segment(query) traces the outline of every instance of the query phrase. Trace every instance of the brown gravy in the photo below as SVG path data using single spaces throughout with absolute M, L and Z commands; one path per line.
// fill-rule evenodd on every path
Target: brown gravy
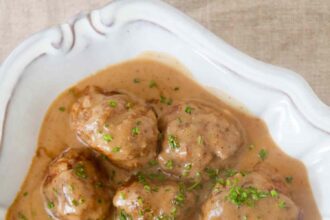
M 37 150 L 28 174 L 23 185 L 14 202 L 9 209 L 6 218 L 8 220 L 14 220 L 18 219 L 25 220 L 49 219 L 45 211 L 40 190 L 41 186 L 48 164 L 62 151 L 68 147 L 81 147 L 82 145 L 77 139 L 69 124 L 69 114 L 70 108 L 77 98 L 76 91 L 80 91 L 89 85 L 94 85 L 102 88 L 106 90 L 123 90 L 134 94 L 146 100 L 155 99 L 159 99 L 160 95 L 172 98 L 174 102 L 185 99 L 194 99 L 210 103 L 217 108 L 222 108 L 230 110 L 240 121 L 245 129 L 248 140 L 247 145 L 242 147 L 241 151 L 232 159 L 238 161 L 234 167 L 239 170 L 251 170 L 260 160 L 258 153 L 261 149 L 267 150 L 268 156 L 266 162 L 276 168 L 283 177 L 292 177 L 292 183 L 287 183 L 292 200 L 303 210 L 304 219 L 311 219 L 315 220 L 320 219 L 320 215 L 312 194 L 305 167 L 301 162 L 288 156 L 277 147 L 270 136 L 266 126 L 263 121 L 231 106 L 220 100 L 193 81 L 185 74 L 183 69 L 174 65 L 170 65 L 162 59 L 155 57 L 141 57 L 119 64 L 115 65 L 90 76 L 64 92 L 56 99 L 50 107 L 45 117 L 41 128 Z M 163 111 L 167 106 L 159 103 L 156 107 L 159 112 Z M 157 83 L 157 88 L 150 88 L 149 84 L 151 80 Z M 252 143 L 254 148 L 249 147 Z

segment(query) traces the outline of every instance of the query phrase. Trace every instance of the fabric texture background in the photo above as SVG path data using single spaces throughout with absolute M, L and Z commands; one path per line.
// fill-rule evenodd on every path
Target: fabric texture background
M 199 22 L 230 44 L 253 57 L 266 62 L 288 68 L 301 74 L 309 83 L 317 94 L 326 104 L 330 105 L 330 0 L 324 0 L 207 0 L 165 0 Z M 23 40 L 31 34 L 50 26 L 64 22 L 77 13 L 89 11 L 107 4 L 110 0 L 0 0 L 0 62 Z

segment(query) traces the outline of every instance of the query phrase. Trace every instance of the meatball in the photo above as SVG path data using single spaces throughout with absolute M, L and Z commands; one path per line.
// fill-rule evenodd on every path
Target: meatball
M 140 178 L 140 182 L 135 182 L 128 186 L 116 192 L 113 201 L 114 206 L 118 209 L 118 213 L 119 219 L 141 219 L 145 220 L 164 219 L 188 219 L 193 210 L 196 199 L 192 192 L 187 192 L 178 185 L 177 183 L 168 181 L 163 183 L 147 183 Z M 121 217 L 127 217 L 125 218 L 120 218 Z
M 95 88 L 88 88 L 83 96 L 78 99 L 73 105 L 71 112 L 71 124 L 80 139 L 88 145 L 107 156 L 115 165 L 129 170 L 142 166 L 152 159 L 156 158 L 156 153 L 158 136 L 157 119 L 155 113 L 142 101 L 125 94 L 113 93 L 105 93 Z
M 243 143 L 243 137 L 241 129 L 238 123 L 228 114 L 224 112 L 216 110 L 201 103 L 190 101 L 173 106 L 160 120 L 160 128 L 163 135 L 162 145 L 162 149 L 158 157 L 161 167 L 167 172 L 185 178 L 191 178 L 203 170 L 214 158 L 224 160 L 233 155 Z
M 243 176 L 240 174 L 230 178 L 224 183 L 216 185 L 207 201 L 203 205 L 201 211 L 201 220 L 222 220 L 229 219 L 233 220 L 250 219 L 263 219 L 276 220 L 280 219 L 291 220 L 295 220 L 300 219 L 300 210 L 288 196 L 284 194 L 271 182 L 263 176 L 255 172 Z
M 88 148 L 76 149 L 72 148 L 65 151 L 52 162 L 49 166 L 47 174 L 42 187 L 42 191 L 46 210 L 53 219 L 70 220 L 104 219 L 109 213 L 111 202 L 111 192 L 108 191 L 106 183 L 107 177 L 102 173 L 102 169 L 98 164 L 92 152 Z

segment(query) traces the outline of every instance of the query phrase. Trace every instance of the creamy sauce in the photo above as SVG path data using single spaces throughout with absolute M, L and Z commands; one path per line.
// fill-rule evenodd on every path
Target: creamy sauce
M 48 165 L 60 152 L 69 147 L 83 147 L 82 143 L 77 140 L 76 136 L 70 127 L 69 118 L 71 106 L 77 99 L 77 94 L 87 86 L 94 85 L 106 90 L 126 91 L 147 100 L 159 100 L 161 95 L 173 99 L 174 104 L 180 100 L 191 99 L 209 103 L 216 108 L 230 111 L 240 122 L 246 133 L 246 144 L 227 162 L 238 170 L 252 170 L 255 165 L 260 162 L 259 151 L 264 148 L 268 153 L 264 162 L 276 168 L 282 177 L 292 177 L 292 182 L 287 184 L 290 197 L 303 211 L 304 219 L 320 220 L 320 215 L 314 200 L 304 165 L 299 161 L 292 158 L 283 153 L 275 144 L 271 138 L 264 122 L 242 111 L 232 107 L 211 94 L 188 77 L 186 72 L 176 63 L 169 65 L 165 58 L 153 57 L 142 57 L 109 67 L 83 80 L 73 87 L 67 90 L 56 99 L 50 107 L 45 117 L 41 128 L 37 150 L 28 174 L 24 183 L 14 202 L 9 209 L 6 220 L 17 220 L 48 219 L 40 190 Z M 129 174 L 110 165 L 108 171 L 115 169 L 122 181 Z M 159 114 L 168 107 L 162 103 L 156 103 L 154 106 Z M 150 81 L 156 82 L 157 86 L 150 88 Z M 207 193 L 202 191 L 201 196 Z

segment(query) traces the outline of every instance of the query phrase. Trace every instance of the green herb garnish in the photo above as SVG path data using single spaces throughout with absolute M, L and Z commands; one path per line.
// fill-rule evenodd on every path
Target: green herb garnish
M 47 206 L 49 209 L 53 209 L 55 206 L 55 205 L 52 201 L 48 201 Z
M 64 112 L 65 112 L 66 108 L 63 106 L 62 106 L 58 108 L 59 111 Z
M 132 130 L 132 135 L 135 136 L 139 134 L 140 132 L 140 128 L 138 127 L 133 127 Z
M 147 163 L 150 164 L 148 165 L 152 167 L 158 165 L 158 161 L 156 160 L 151 160 Z
M 72 202 L 73 205 L 77 207 L 79 204 L 79 202 L 75 199 L 73 199 Z
M 87 177 L 87 175 L 85 167 L 82 163 L 78 163 L 74 166 L 73 170 L 74 168 L 74 171 L 75 175 L 83 179 L 86 179 Z
M 168 137 L 168 141 L 171 148 L 172 149 L 176 149 L 180 147 L 179 143 L 177 139 L 174 135 L 169 135 Z
M 190 106 L 186 106 L 185 111 L 187 114 L 191 114 L 192 112 L 192 108 Z
M 133 218 L 123 210 L 120 210 L 119 215 L 119 220 L 132 220 Z
M 110 107 L 115 108 L 117 106 L 117 102 L 114 100 L 110 100 L 108 104 L 109 104 Z
M 293 177 L 292 176 L 289 176 L 285 177 L 286 184 L 287 182 L 288 184 L 292 183 L 293 179 Z
M 265 149 L 261 149 L 259 152 L 259 154 L 258 154 L 260 159 L 263 160 L 265 160 L 267 158 L 268 154 L 268 153 Z
M 279 208 L 286 208 L 286 204 L 285 201 L 281 200 L 281 202 L 280 200 L 278 204 Z
M 160 103 L 167 104 L 167 105 L 171 105 L 173 101 L 171 98 L 166 98 L 166 97 L 161 95 L 160 98 Z
M 18 212 L 18 219 L 21 220 L 28 220 L 28 219 L 22 212 Z
M 270 195 L 273 197 L 277 197 L 278 196 L 278 192 L 274 189 L 273 188 L 270 192 Z
M 203 137 L 199 135 L 197 138 L 197 143 L 200 145 L 204 144 L 203 143 Z
M 142 81 L 140 79 L 136 78 L 134 78 L 133 81 L 135 83 L 140 83 Z
M 153 80 L 152 79 L 149 83 L 149 88 L 153 88 L 157 87 L 157 83 Z
M 112 150 L 113 153 L 118 153 L 121 149 L 118 145 L 117 147 L 113 147 Z
M 265 198 L 270 194 L 267 192 L 259 191 L 259 190 L 253 187 L 243 187 L 234 185 L 230 188 L 228 196 L 226 198 L 234 204 L 238 206 L 244 205 L 253 206 L 254 206 L 255 201 L 257 201 L 261 199 Z
M 169 169 L 173 169 L 174 168 L 174 164 L 173 160 L 169 160 L 165 163 L 165 167 Z
M 208 168 L 208 167 L 203 171 L 205 171 L 210 179 L 215 181 L 217 178 L 219 174 L 219 169 Z
M 113 139 L 112 135 L 108 134 L 104 134 L 103 136 L 103 140 L 107 142 L 111 142 Z

